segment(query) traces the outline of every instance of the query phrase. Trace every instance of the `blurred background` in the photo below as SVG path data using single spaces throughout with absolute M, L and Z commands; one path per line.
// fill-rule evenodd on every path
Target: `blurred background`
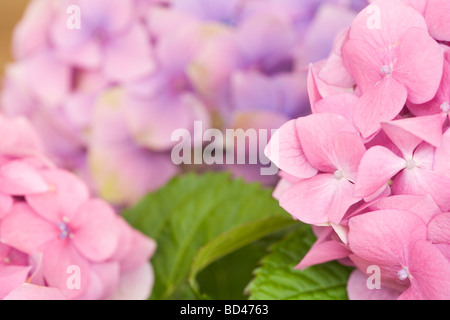
M 28 0 L 0 0 L 0 76 L 2 76 L 4 72 L 4 68 L 6 64 L 12 60 L 10 47 L 13 29 L 15 25 L 19 20 L 22 16 Z

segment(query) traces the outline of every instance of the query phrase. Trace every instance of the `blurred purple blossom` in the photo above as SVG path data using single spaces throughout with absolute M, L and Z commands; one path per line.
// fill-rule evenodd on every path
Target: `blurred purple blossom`
M 13 46 L 16 61 L 8 67 L 1 102 L 3 112 L 10 116 L 25 115 L 30 119 L 44 140 L 48 152 L 57 164 L 82 176 L 100 196 L 114 204 L 131 205 L 144 194 L 161 186 L 181 170 L 171 162 L 170 153 L 172 148 L 171 133 L 178 128 L 192 130 L 195 119 L 202 121 L 204 127 L 231 128 L 256 128 L 275 129 L 288 120 L 310 112 L 306 87 L 308 64 L 327 57 L 337 34 L 348 26 L 367 1 L 309 0 L 177 0 L 167 1 L 145 0 L 33 0 L 15 31 Z M 71 4 L 80 7 L 81 28 L 73 30 L 65 25 L 69 16 L 66 10 Z M 261 180 L 258 171 L 241 167 L 237 170 L 252 180 Z

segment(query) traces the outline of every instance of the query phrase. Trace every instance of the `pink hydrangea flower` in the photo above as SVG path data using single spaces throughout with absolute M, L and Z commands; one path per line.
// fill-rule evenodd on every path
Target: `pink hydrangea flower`
M 428 1 L 377 0 L 357 15 L 350 28 L 339 35 L 328 58 L 309 66 L 307 85 L 313 115 L 289 121 L 277 131 L 266 149 L 266 154 L 281 170 L 281 180 L 273 194 L 294 218 L 313 225 L 317 236 L 317 241 L 299 263 L 298 269 L 333 260 L 355 267 L 347 285 L 349 299 L 448 299 L 450 291 L 450 230 L 449 226 L 450 196 L 447 191 L 450 187 L 450 133 L 448 117 L 449 87 L 449 49 L 446 31 L 449 25 L 443 20 L 441 10 L 445 10 L 447 3 Z M 347 192 L 337 193 L 332 177 L 348 180 Z
M 435 96 L 442 77 L 443 63 L 443 48 L 429 35 L 425 20 L 417 11 L 400 1 L 382 1 L 374 1 L 371 5 L 379 7 L 381 25 L 379 29 L 375 29 L 368 32 L 367 21 L 371 18 L 368 10 L 362 11 L 357 17 L 350 28 L 348 39 L 342 49 L 342 57 L 344 64 L 361 90 L 362 94 L 354 110 L 353 119 L 355 124 L 365 138 L 369 137 L 380 129 L 380 123 L 394 119 L 403 108 L 407 100 L 416 104 L 427 102 Z
M 320 113 L 290 121 L 280 128 L 281 141 L 273 138 L 266 149 L 268 157 L 272 159 L 280 158 L 279 164 L 281 169 L 295 175 L 298 171 L 298 178 L 304 178 L 295 183 L 282 194 L 279 200 L 281 206 L 301 221 L 317 225 L 332 222 L 338 225 L 345 213 L 352 204 L 358 202 L 362 198 L 354 196 L 354 184 L 359 163 L 366 150 L 362 141 L 353 125 L 342 116 L 329 113 Z M 304 173 L 296 170 L 304 168 Z M 285 163 L 281 162 L 281 159 L 289 161 Z
M 400 291 L 399 299 L 428 299 L 432 300 L 441 299 L 450 299 L 450 279 L 449 275 L 450 269 L 450 262 L 433 243 L 427 240 L 427 226 L 425 221 L 419 217 L 407 211 L 393 210 L 382 210 L 368 213 L 351 219 L 349 227 L 349 247 L 352 252 L 350 257 L 359 269 L 366 272 L 368 266 L 375 265 L 381 269 L 381 288 Z M 349 282 L 349 292 L 351 292 L 353 283 Z
M 175 143 L 171 138 L 172 131 L 182 128 L 192 131 L 195 120 L 204 122 L 202 127 L 275 129 L 288 120 L 308 113 L 308 99 L 305 86 L 308 64 L 327 56 L 331 48 L 331 41 L 338 30 L 348 27 L 365 0 L 347 2 L 334 0 L 320 1 L 264 0 L 258 1 L 228 0 L 212 1 L 192 0 L 188 1 L 106 0 L 95 1 L 79 0 L 33 0 L 15 31 L 13 45 L 16 62 L 8 67 L 2 98 L 2 108 L 7 115 L 24 115 L 32 121 L 42 137 L 49 155 L 58 166 L 76 173 L 101 197 L 114 204 L 123 206 L 133 204 L 146 193 L 160 187 L 181 170 L 171 162 L 170 152 Z M 233 169 L 251 179 L 262 179 L 257 166 L 233 166 Z M 76 10 L 67 12 L 69 8 L 79 9 L 81 26 L 77 29 Z
M 91 198 L 86 184 L 70 172 L 59 169 L 43 156 L 43 152 L 35 134 L 24 119 L 10 120 L 0 117 L 0 129 L 4 137 L 0 144 L 0 299 L 144 299 L 149 296 L 153 285 L 153 273 L 149 260 L 155 251 L 155 242 L 132 228 L 103 200 Z

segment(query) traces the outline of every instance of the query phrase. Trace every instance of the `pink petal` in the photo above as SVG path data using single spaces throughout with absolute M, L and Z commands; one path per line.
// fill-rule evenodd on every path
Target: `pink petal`
M 26 118 L 19 116 L 18 117 L 5 119 L 6 118 L 0 118 L 0 134 L 3 138 L 0 144 L 0 149 L 2 153 L 14 155 L 30 155 L 43 154 L 44 152 L 43 144 L 35 129 Z
M 32 58 L 23 61 L 26 75 L 26 83 L 32 93 L 38 97 L 41 101 L 47 105 L 53 106 L 63 101 L 63 99 L 69 94 L 71 83 L 71 70 L 68 66 L 57 60 L 53 53 L 44 51 L 30 57 Z
M 83 300 L 101 300 L 105 299 L 111 295 L 114 291 L 119 283 L 120 269 L 118 262 L 107 262 L 105 263 L 98 263 L 91 265 L 89 279 L 90 279 L 88 288 L 83 295 L 78 299 Z
M 71 219 L 80 205 L 84 203 L 88 199 L 89 195 L 87 187 L 81 180 L 74 175 L 66 171 L 60 170 L 42 170 L 42 175 L 50 187 L 47 192 L 36 195 L 30 195 L 26 197 L 28 204 L 38 213 L 43 217 L 50 221 L 58 223 L 65 217 Z
M 110 102 L 98 104 L 95 109 L 94 118 L 95 123 L 91 138 L 88 159 L 89 168 L 93 179 L 94 186 L 101 197 L 111 203 L 125 205 L 130 205 L 136 202 L 146 193 L 166 183 L 179 169 L 172 161 L 169 154 L 161 152 L 152 152 L 146 148 L 140 147 L 132 138 L 126 121 L 125 110 L 126 106 L 120 102 L 117 106 L 116 97 L 117 91 L 108 92 L 105 96 Z
M 119 238 L 119 227 L 116 214 L 112 208 L 106 203 L 100 200 L 89 200 L 79 207 L 77 213 L 70 222 L 70 226 L 73 230 L 73 236 L 72 240 L 74 245 L 84 257 L 91 261 L 99 262 L 104 261 L 112 256 L 117 247 Z
M 314 113 L 316 112 L 314 108 L 315 103 L 319 101 L 320 99 L 337 94 L 348 93 L 353 93 L 353 87 L 342 87 L 334 85 L 329 84 L 320 78 L 318 74 L 326 61 L 324 60 L 314 64 L 309 65 L 309 70 L 307 78 L 307 86 L 312 112 Z
M 77 251 L 71 244 L 70 241 L 63 241 L 57 240 L 51 242 L 46 246 L 43 257 L 42 266 L 42 270 L 46 283 L 51 287 L 59 288 L 67 299 L 75 299 L 80 296 L 88 289 L 90 278 L 90 265 Z
M 14 195 L 24 195 L 49 191 L 49 186 L 42 176 L 41 173 L 30 165 L 22 161 L 12 161 L 0 167 L 0 191 L 7 194 Z
M 423 169 L 427 169 L 431 170 L 433 169 L 434 155 L 436 148 L 435 148 L 431 145 L 425 142 L 423 142 L 419 144 L 414 152 L 413 158 L 415 162 L 416 166 L 417 166 Z
M 313 114 L 306 117 L 297 119 L 296 124 L 299 139 L 300 139 L 302 148 L 309 163 L 320 171 L 329 172 L 334 172 L 337 168 L 337 161 L 333 143 L 333 140 L 337 133 L 344 132 L 355 133 L 356 131 L 352 124 L 342 116 L 329 113 L 321 113 L 319 114 Z
M 441 213 L 441 210 L 431 196 L 428 195 L 424 196 L 402 195 L 395 195 L 383 198 L 376 201 L 370 205 L 370 210 L 384 210 L 389 209 L 404 210 L 409 211 L 415 214 L 420 217 L 427 223 L 431 220 L 433 216 Z
M 307 79 L 307 85 L 309 100 L 313 114 L 315 111 L 315 103 L 316 103 L 322 99 L 322 96 L 319 90 L 318 85 L 319 80 L 315 70 L 314 69 L 314 65 L 310 63 Z
M 13 203 L 13 199 L 11 196 L 1 193 L 0 194 L 0 219 L 6 214 L 10 211 Z
M 279 128 L 273 135 L 265 150 L 265 155 L 280 169 L 296 177 L 305 178 L 309 178 L 315 175 L 317 171 L 307 160 L 305 156 L 297 133 L 295 120 L 291 120 Z
M 140 145 L 155 151 L 169 151 L 175 144 L 171 138 L 174 131 L 180 128 L 183 128 L 192 132 L 194 125 L 194 121 L 201 121 L 205 127 L 209 127 L 209 116 L 203 103 L 195 96 L 191 94 L 169 95 L 171 94 L 161 94 L 151 99 L 145 99 L 129 96 L 124 101 L 124 106 L 125 120 L 134 140 Z
M 444 212 L 450 210 L 450 198 L 447 191 L 450 189 L 450 178 L 437 172 L 417 167 L 412 169 L 405 169 L 396 177 L 392 186 L 392 190 L 393 194 L 427 195 L 430 195 Z
M 391 189 L 389 183 L 388 183 L 385 185 L 376 192 L 370 196 L 366 197 L 364 197 L 364 201 L 369 202 L 378 199 L 386 197 L 391 196 Z
M 338 114 L 344 117 L 351 122 L 353 121 L 353 115 L 354 109 L 358 101 L 358 97 L 356 95 L 348 93 L 344 93 L 340 94 L 332 95 L 316 102 L 314 105 L 315 113 L 333 113 Z
M 369 149 L 364 155 L 361 160 L 358 170 L 357 178 L 355 184 L 355 194 L 365 197 L 369 196 L 376 192 L 386 185 L 387 182 L 396 174 L 405 167 L 405 160 L 397 156 L 388 149 L 380 146 L 376 146 Z
M 351 273 L 351 274 L 348 280 L 347 287 L 347 291 L 349 300 L 396 300 L 400 293 L 399 291 L 383 286 L 379 289 L 375 288 L 373 289 L 369 289 L 367 284 L 369 275 L 365 275 L 364 273 L 357 269 Z
M 136 25 L 127 32 L 111 40 L 105 48 L 105 61 L 104 70 L 109 79 L 114 80 L 119 80 L 123 81 L 132 80 L 150 73 L 154 70 L 155 66 L 152 58 L 151 57 L 151 51 L 147 36 L 142 28 Z
M 438 244 L 433 244 L 446 258 L 449 262 L 450 260 L 450 244 L 444 243 L 436 243 Z
M 32 267 L 26 266 L 0 266 L 0 299 L 2 299 L 6 296 L 13 290 L 25 282 L 28 274 L 31 268 Z
M 341 244 L 333 240 L 329 240 L 318 244 L 313 246 L 303 258 L 296 268 L 300 269 L 304 269 L 311 266 L 347 257 L 351 252 Z
M 23 283 L 23 284 L 13 290 L 8 295 L 4 297 L 4 300 L 64 300 L 66 299 L 62 293 L 59 289 L 35 285 L 27 283 Z
M 345 66 L 355 80 L 357 85 L 361 88 L 363 95 L 383 79 L 382 75 L 380 72 L 380 67 L 384 64 L 385 56 L 384 52 L 375 48 L 367 42 L 363 40 L 354 40 L 350 39 L 344 44 L 342 49 L 343 61 Z
M 353 185 L 348 180 L 344 179 L 336 180 L 333 174 L 319 174 L 312 178 L 300 181 L 283 193 L 280 199 L 280 205 L 288 212 L 296 218 L 308 224 L 327 224 L 331 220 L 338 224 L 349 207 L 361 199 L 352 196 L 353 190 Z
M 178 169 L 173 163 L 170 157 L 167 153 L 155 153 L 135 146 L 130 148 L 130 143 L 113 143 L 110 145 L 104 145 L 98 144 L 92 145 L 89 155 L 89 164 L 94 181 L 95 186 L 100 195 L 110 203 L 128 205 L 134 204 L 149 191 L 154 190 L 168 181 L 177 173 Z
M 431 100 L 423 104 L 414 104 L 410 102 L 407 102 L 408 109 L 415 115 L 418 116 L 437 114 L 441 114 L 441 115 L 445 120 L 449 115 L 441 109 L 442 104 L 446 102 L 449 103 L 450 101 L 450 58 L 449 60 L 450 54 L 448 50 L 445 55 L 446 57 L 444 64 L 443 74 L 440 86 L 437 92 L 435 97 Z
M 153 287 L 154 281 L 154 272 L 151 264 L 147 262 L 136 268 L 122 273 L 121 275 L 119 284 L 116 290 L 108 299 L 115 300 L 145 300 L 149 298 Z
M 391 76 L 387 76 L 381 81 L 377 83 L 371 88 L 366 91 L 360 98 L 355 108 L 353 119 L 355 125 L 361 133 L 364 138 L 366 138 L 377 132 L 380 128 L 380 123 L 392 120 L 398 115 L 403 108 L 406 101 L 407 91 L 405 87 Z
M 86 20 L 95 25 L 99 20 L 102 21 L 101 27 L 111 35 L 122 32 L 129 27 L 134 18 L 136 13 L 133 4 L 119 0 L 98 0 L 94 1 L 86 0 L 79 0 L 79 4 Z
M 404 263 L 399 259 L 395 260 L 395 265 L 389 264 L 391 263 L 376 262 L 362 258 L 359 256 L 352 253 L 349 257 L 352 266 L 356 266 L 362 273 L 367 273 L 367 275 L 374 274 L 374 266 L 379 268 L 379 270 L 377 269 L 380 282 L 381 289 L 388 289 L 396 291 L 400 293 L 404 291 L 408 288 L 408 281 L 403 282 L 399 281 L 397 273 L 398 271 Z M 372 278 L 372 283 L 374 281 Z
M 349 222 L 349 233 L 348 238 L 351 251 L 361 258 L 367 260 L 391 270 L 396 273 L 395 269 L 399 266 L 407 264 L 406 260 L 412 243 L 418 240 L 425 240 L 427 231 L 424 221 L 414 214 L 407 211 L 395 210 L 381 210 L 367 213 L 351 218 Z
M 16 203 L 12 208 L 9 214 L 4 217 L 0 226 L 0 231 L 2 242 L 11 246 L 19 250 L 29 254 L 35 253 L 42 250 L 45 245 L 49 242 L 57 239 L 58 235 L 57 225 L 48 222 L 32 210 L 29 206 L 24 203 Z
M 438 244 L 443 243 L 450 244 L 450 216 L 449 212 L 444 214 L 438 214 L 429 222 L 428 227 L 428 240 Z
M 430 116 L 408 118 L 382 123 L 381 125 L 384 131 L 400 150 L 405 157 L 412 157 L 413 152 L 420 142 L 425 141 L 434 146 L 440 146 L 442 139 L 442 121 L 440 115 L 434 115 Z
M 42 273 L 42 265 L 43 255 L 42 251 L 35 253 L 28 256 L 28 263 L 32 265 L 31 275 L 30 275 L 28 279 L 28 283 L 29 283 L 42 286 L 46 285 L 45 282 L 44 277 Z
M 394 0 L 380 0 L 376 1 L 372 1 L 370 5 L 361 11 L 357 16 L 353 22 L 350 31 L 349 39 L 354 39 L 365 40 L 375 47 L 386 48 L 397 43 L 401 38 L 405 32 L 411 28 L 416 27 L 427 31 L 427 26 L 423 17 L 413 8 L 404 3 L 404 1 Z M 380 24 L 377 26 L 376 24 L 372 25 L 373 19 L 379 18 Z
M 353 181 L 355 180 L 359 165 L 362 158 L 366 151 L 366 149 L 358 133 L 351 133 L 341 132 L 336 134 L 334 138 L 334 149 L 336 158 L 335 162 L 337 165 L 337 167 L 343 171 L 345 177 L 349 180 Z
M 30 264 L 30 259 L 28 255 L 12 247 L 1 242 L 0 243 L 0 261 L 2 261 L 2 265 L 4 263 L 11 265 L 17 265 L 26 266 Z
M 437 40 L 444 41 L 450 41 L 450 31 L 448 27 L 448 17 L 447 13 L 450 12 L 450 3 L 445 0 L 433 0 L 427 2 L 425 14 L 425 18 L 427 22 L 429 29 L 430 34 Z
M 433 166 L 433 170 L 441 173 L 449 177 L 450 177 L 450 161 L 447 160 L 450 159 L 450 130 L 448 130 L 443 134 L 442 139 L 442 145 L 435 150 L 434 157 Z
M 404 294 L 409 298 L 432 300 L 450 300 L 450 280 L 449 276 L 450 270 L 450 262 L 443 256 L 441 252 L 430 243 L 424 240 L 415 243 L 411 249 L 409 271 L 413 277 L 411 281 L 411 289 L 417 293 L 417 295 L 410 295 L 407 293 Z M 399 299 L 403 299 L 406 297 L 402 295 Z
M 138 267 L 151 259 L 154 254 L 156 250 L 156 242 L 139 232 L 133 229 L 132 232 L 131 247 L 127 254 L 125 258 L 120 261 L 122 271 L 127 271 L 138 268 Z
M 245 20 L 239 27 L 239 31 L 237 34 L 237 45 L 244 61 L 248 64 L 252 64 L 256 63 L 269 69 L 274 67 L 283 57 L 287 57 L 294 45 L 296 40 L 296 35 L 294 29 L 290 27 L 285 18 L 279 15 L 259 14 Z M 268 41 L 271 45 L 267 46 Z
M 277 183 L 271 196 L 277 200 L 280 200 L 282 194 L 291 187 L 293 183 L 292 183 L 286 179 L 281 178 Z
M 57 48 L 61 48 L 64 50 L 68 48 L 77 49 L 92 38 L 94 31 L 86 26 L 83 29 L 83 23 L 87 21 L 82 18 L 81 24 L 81 29 L 71 29 L 67 27 L 68 18 L 69 16 L 66 12 L 68 6 L 74 4 L 79 6 L 80 5 L 79 1 L 69 3 L 69 1 L 62 1 L 53 7 L 53 18 L 50 23 L 48 35 L 52 44 L 54 44 Z M 80 6 L 80 11 L 81 17 L 83 17 L 83 10 Z
M 426 1 L 420 0 L 404 0 L 404 2 L 408 4 L 421 14 L 423 15 L 423 14 L 425 10 L 426 5 Z
M 352 88 L 356 85 L 355 81 L 348 71 L 344 65 L 342 57 L 342 48 L 344 44 L 348 41 L 348 35 L 349 29 L 347 29 L 337 36 L 332 52 L 319 72 L 318 76 L 326 83 L 331 85 L 338 86 L 346 88 Z
M 59 60 L 61 60 L 69 64 L 72 64 L 77 67 L 85 69 L 93 69 L 97 70 L 101 65 L 103 58 L 103 54 L 101 45 L 95 38 L 84 42 L 76 47 L 60 47 L 56 54 Z M 57 29 L 61 29 L 69 31 L 73 36 L 74 31 L 64 27 L 62 28 L 54 28 Z
M 394 78 L 405 86 L 408 92 L 408 100 L 415 104 L 423 103 L 433 99 L 439 87 L 442 78 L 444 57 L 444 51 L 434 39 L 430 37 L 427 31 L 419 28 L 412 28 L 407 31 L 402 39 L 394 69 L 392 74 Z
M 188 77 L 195 89 L 210 102 L 220 105 L 230 98 L 229 93 L 231 83 L 233 80 L 232 76 L 238 68 L 240 60 L 235 43 L 235 38 L 230 30 L 224 30 L 219 34 L 215 34 L 214 37 L 209 37 L 206 41 L 200 38 L 194 44 L 191 37 L 183 35 L 182 39 L 190 41 L 188 45 L 193 48 L 185 58 L 188 61 L 183 61 L 184 65 L 178 68 L 178 70 L 188 67 Z M 173 60 L 172 56 L 176 55 L 174 49 L 169 48 L 170 56 L 165 56 L 166 65 L 173 65 Z M 177 40 L 178 46 L 183 46 L 183 51 L 188 46 L 178 39 Z M 306 77 L 301 78 L 306 84 Z M 198 34 L 199 30 L 194 30 Z M 296 93 L 300 93 L 299 89 Z

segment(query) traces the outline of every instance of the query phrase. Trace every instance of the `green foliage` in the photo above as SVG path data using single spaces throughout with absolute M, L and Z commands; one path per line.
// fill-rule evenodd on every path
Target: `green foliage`
M 193 299 L 199 296 L 209 298 L 205 295 L 201 295 L 196 279 L 200 272 L 218 260 L 223 258 L 223 266 L 218 267 L 219 262 L 206 270 L 202 276 L 217 280 L 218 286 L 225 273 L 216 271 L 224 268 L 226 263 L 241 266 L 240 272 L 235 272 L 235 282 L 229 292 L 235 292 L 239 286 L 243 288 L 248 282 L 252 269 L 256 268 L 258 261 L 264 252 L 260 249 L 256 251 L 254 243 L 272 233 L 295 223 L 293 219 L 279 207 L 278 202 L 272 198 L 270 189 L 263 189 L 259 184 L 246 183 L 239 179 L 232 179 L 227 173 L 208 173 L 201 175 L 191 173 L 174 179 L 161 189 L 145 197 L 134 207 L 125 211 L 123 215 L 131 225 L 157 241 L 158 249 L 152 260 L 155 272 L 155 283 L 151 299 Z M 209 288 L 209 292 L 221 292 L 220 288 L 216 290 Z M 231 298 L 228 294 L 220 297 Z M 194 289 L 190 290 L 189 282 Z M 245 272 L 245 276 L 237 275 Z
M 315 237 L 310 226 L 303 225 L 299 230 L 286 236 L 285 238 L 272 246 L 271 251 L 262 261 L 262 266 L 255 271 L 255 278 L 249 285 L 247 289 L 250 293 L 250 299 L 257 300 L 339 300 L 347 299 L 346 286 L 349 275 L 352 269 L 344 266 L 336 262 L 331 262 L 310 267 L 303 270 L 293 269 L 307 252 L 315 240 Z

